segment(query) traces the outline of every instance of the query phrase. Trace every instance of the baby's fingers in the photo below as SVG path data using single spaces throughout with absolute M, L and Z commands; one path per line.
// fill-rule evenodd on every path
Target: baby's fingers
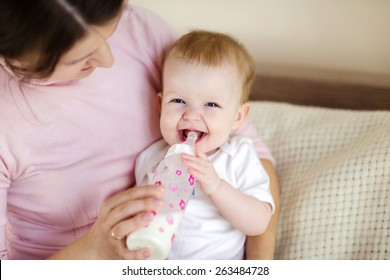
M 201 158 L 201 159 L 209 161 L 208 157 L 207 156 L 201 149 L 199 145 L 196 145 L 195 148 L 195 152 L 197 157 Z
M 202 159 L 198 157 L 192 156 L 187 154 L 183 154 L 182 159 L 184 165 L 189 168 L 199 170 L 201 171 L 206 169 L 210 167 L 210 164 L 208 160 L 207 161 Z

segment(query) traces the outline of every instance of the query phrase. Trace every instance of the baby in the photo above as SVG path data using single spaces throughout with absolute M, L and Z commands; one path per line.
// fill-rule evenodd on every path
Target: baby
M 140 155 L 136 164 L 136 179 L 138 185 L 147 184 L 158 164 L 163 158 L 170 145 L 183 142 L 190 131 L 195 131 L 198 137 L 196 144 L 196 156 L 183 154 L 182 159 L 189 172 L 198 182 L 195 191 L 186 208 L 183 219 L 173 241 L 169 259 L 242 259 L 244 255 L 244 247 L 246 235 L 258 235 L 266 230 L 274 208 L 274 203 L 269 188 L 269 179 L 256 154 L 251 140 L 242 136 L 234 135 L 234 131 L 246 120 L 249 112 L 248 98 L 255 74 L 255 68 L 253 60 L 244 47 L 234 39 L 227 35 L 205 31 L 193 31 L 179 38 L 166 55 L 163 70 L 163 89 L 157 98 L 161 114 L 160 126 L 163 139 L 153 144 Z

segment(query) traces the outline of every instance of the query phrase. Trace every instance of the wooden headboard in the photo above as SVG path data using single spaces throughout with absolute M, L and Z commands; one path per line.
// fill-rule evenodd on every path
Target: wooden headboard
M 390 88 L 375 86 L 361 85 L 341 83 L 321 81 L 317 81 L 294 78 L 274 77 L 258 75 L 255 80 L 250 99 L 254 100 L 273 101 L 286 102 L 294 104 L 316 106 L 331 108 L 336 108 L 362 110 L 390 110 Z

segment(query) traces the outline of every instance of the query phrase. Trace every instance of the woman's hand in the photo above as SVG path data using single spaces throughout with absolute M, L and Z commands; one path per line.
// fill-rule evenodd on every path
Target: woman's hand
M 153 211 L 160 209 L 163 203 L 160 198 L 165 189 L 160 186 L 148 185 L 150 186 L 134 187 L 113 196 L 103 203 L 98 219 L 92 228 L 89 234 L 89 241 L 96 251 L 97 258 L 108 259 L 145 259 L 150 256 L 150 251 L 146 248 L 134 251 L 130 251 L 126 245 L 126 236 L 130 233 L 149 224 L 154 216 Z
M 154 216 L 153 212 L 161 208 L 163 204 L 161 197 L 165 190 L 160 186 L 150 185 L 144 186 L 134 187 L 116 194 L 106 200 L 103 204 L 100 209 L 98 218 L 88 233 L 67 247 L 52 256 L 51 259 L 145 259 L 149 257 L 151 253 L 149 249 L 145 248 L 131 252 L 126 245 L 126 239 L 127 235 L 135 230 L 148 225 Z

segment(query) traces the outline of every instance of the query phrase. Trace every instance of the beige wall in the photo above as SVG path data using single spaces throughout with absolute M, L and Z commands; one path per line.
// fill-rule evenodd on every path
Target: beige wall
M 195 28 L 203 28 L 230 33 L 242 41 L 248 48 L 256 59 L 259 73 L 288 76 L 301 76 L 305 77 L 390 86 L 390 0 L 132 0 L 128 2 L 149 8 L 161 16 L 180 34 Z

